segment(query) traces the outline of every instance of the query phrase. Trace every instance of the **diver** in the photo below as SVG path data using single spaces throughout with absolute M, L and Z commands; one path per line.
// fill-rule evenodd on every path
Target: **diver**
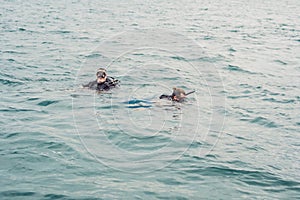
M 87 87 L 91 89 L 93 89 L 99 91 L 106 91 L 111 89 L 117 86 L 118 86 L 119 82 L 118 80 L 112 77 L 108 76 L 107 75 L 106 69 L 102 68 L 99 68 L 96 73 L 96 77 L 97 77 L 95 81 L 92 81 L 85 85 L 83 85 L 83 87 Z
M 173 91 L 174 92 L 170 95 L 166 95 L 164 94 L 159 97 L 161 99 L 166 99 L 178 102 L 183 102 L 187 95 L 191 94 L 195 92 L 195 90 L 191 91 L 192 92 L 185 93 L 185 91 L 184 90 L 180 88 L 175 88 L 174 86 Z

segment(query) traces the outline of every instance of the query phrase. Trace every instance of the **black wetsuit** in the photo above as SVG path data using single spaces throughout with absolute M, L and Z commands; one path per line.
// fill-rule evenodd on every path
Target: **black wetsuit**
M 171 95 L 166 95 L 164 94 L 162 95 L 158 98 L 163 99 L 173 100 L 173 96 Z
M 165 99 L 179 102 L 183 102 L 185 98 L 176 98 L 175 99 L 176 95 L 174 92 L 170 95 L 166 95 L 164 94 L 159 97 L 161 99 Z M 184 95 L 186 96 L 195 92 L 195 90 L 190 92 L 189 92 L 185 94 Z
M 97 81 L 92 81 L 85 85 L 83 85 L 83 87 L 87 87 L 94 90 L 102 91 L 106 91 L 117 86 L 119 82 L 118 80 L 112 77 L 107 77 L 106 81 L 102 83 L 97 83 Z

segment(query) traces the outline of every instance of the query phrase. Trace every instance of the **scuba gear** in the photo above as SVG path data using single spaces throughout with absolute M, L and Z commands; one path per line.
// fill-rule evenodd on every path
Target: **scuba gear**
M 174 101 L 181 102 L 185 99 L 186 96 L 195 92 L 195 90 L 191 91 L 192 92 L 185 93 L 185 91 L 184 90 L 180 88 L 175 88 L 174 86 L 173 91 L 174 92 L 170 95 L 166 95 L 164 94 L 159 97 L 161 99 L 166 99 Z
M 94 81 L 92 81 L 85 85 L 82 86 L 84 87 L 88 87 L 88 88 L 100 91 L 106 91 L 111 89 L 117 86 L 118 86 L 119 82 L 118 80 L 112 77 L 107 76 L 107 73 L 105 69 L 103 68 L 99 68 L 96 73 L 96 75 L 97 79 Z

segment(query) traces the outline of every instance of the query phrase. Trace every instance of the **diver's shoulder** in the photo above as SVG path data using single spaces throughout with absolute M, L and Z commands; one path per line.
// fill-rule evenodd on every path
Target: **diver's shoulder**
M 97 85 L 97 81 L 91 81 L 88 83 L 83 85 L 83 87 L 89 88 L 92 89 L 96 89 Z

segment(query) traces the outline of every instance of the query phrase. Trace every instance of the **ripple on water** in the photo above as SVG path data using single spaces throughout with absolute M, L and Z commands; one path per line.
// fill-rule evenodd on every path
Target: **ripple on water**
M 0 198 L 2 195 L 2 198 L 11 198 L 24 197 L 22 198 L 28 197 L 32 197 L 36 196 L 36 193 L 34 192 L 28 192 L 24 191 L 24 192 L 16 190 L 12 190 L 8 191 L 5 191 L 0 193 Z
M 238 72 L 250 74 L 255 74 L 257 73 L 253 72 L 243 69 L 240 67 L 236 65 L 232 65 L 230 64 L 224 69 L 230 70 L 228 71 L 233 71 Z
M 60 101 L 50 100 L 45 100 L 40 102 L 36 105 L 42 106 L 46 106 L 57 103 Z
M 271 121 L 266 118 L 262 117 L 257 117 L 255 118 L 250 120 L 251 123 L 257 124 L 265 126 L 269 128 L 276 128 L 280 126 L 274 122 Z
M 282 65 L 286 65 L 289 64 L 281 60 L 275 60 L 273 61 Z
M 17 86 L 25 84 L 22 82 L 13 80 L 5 79 L 0 78 L 0 83 L 4 85 L 13 86 Z

